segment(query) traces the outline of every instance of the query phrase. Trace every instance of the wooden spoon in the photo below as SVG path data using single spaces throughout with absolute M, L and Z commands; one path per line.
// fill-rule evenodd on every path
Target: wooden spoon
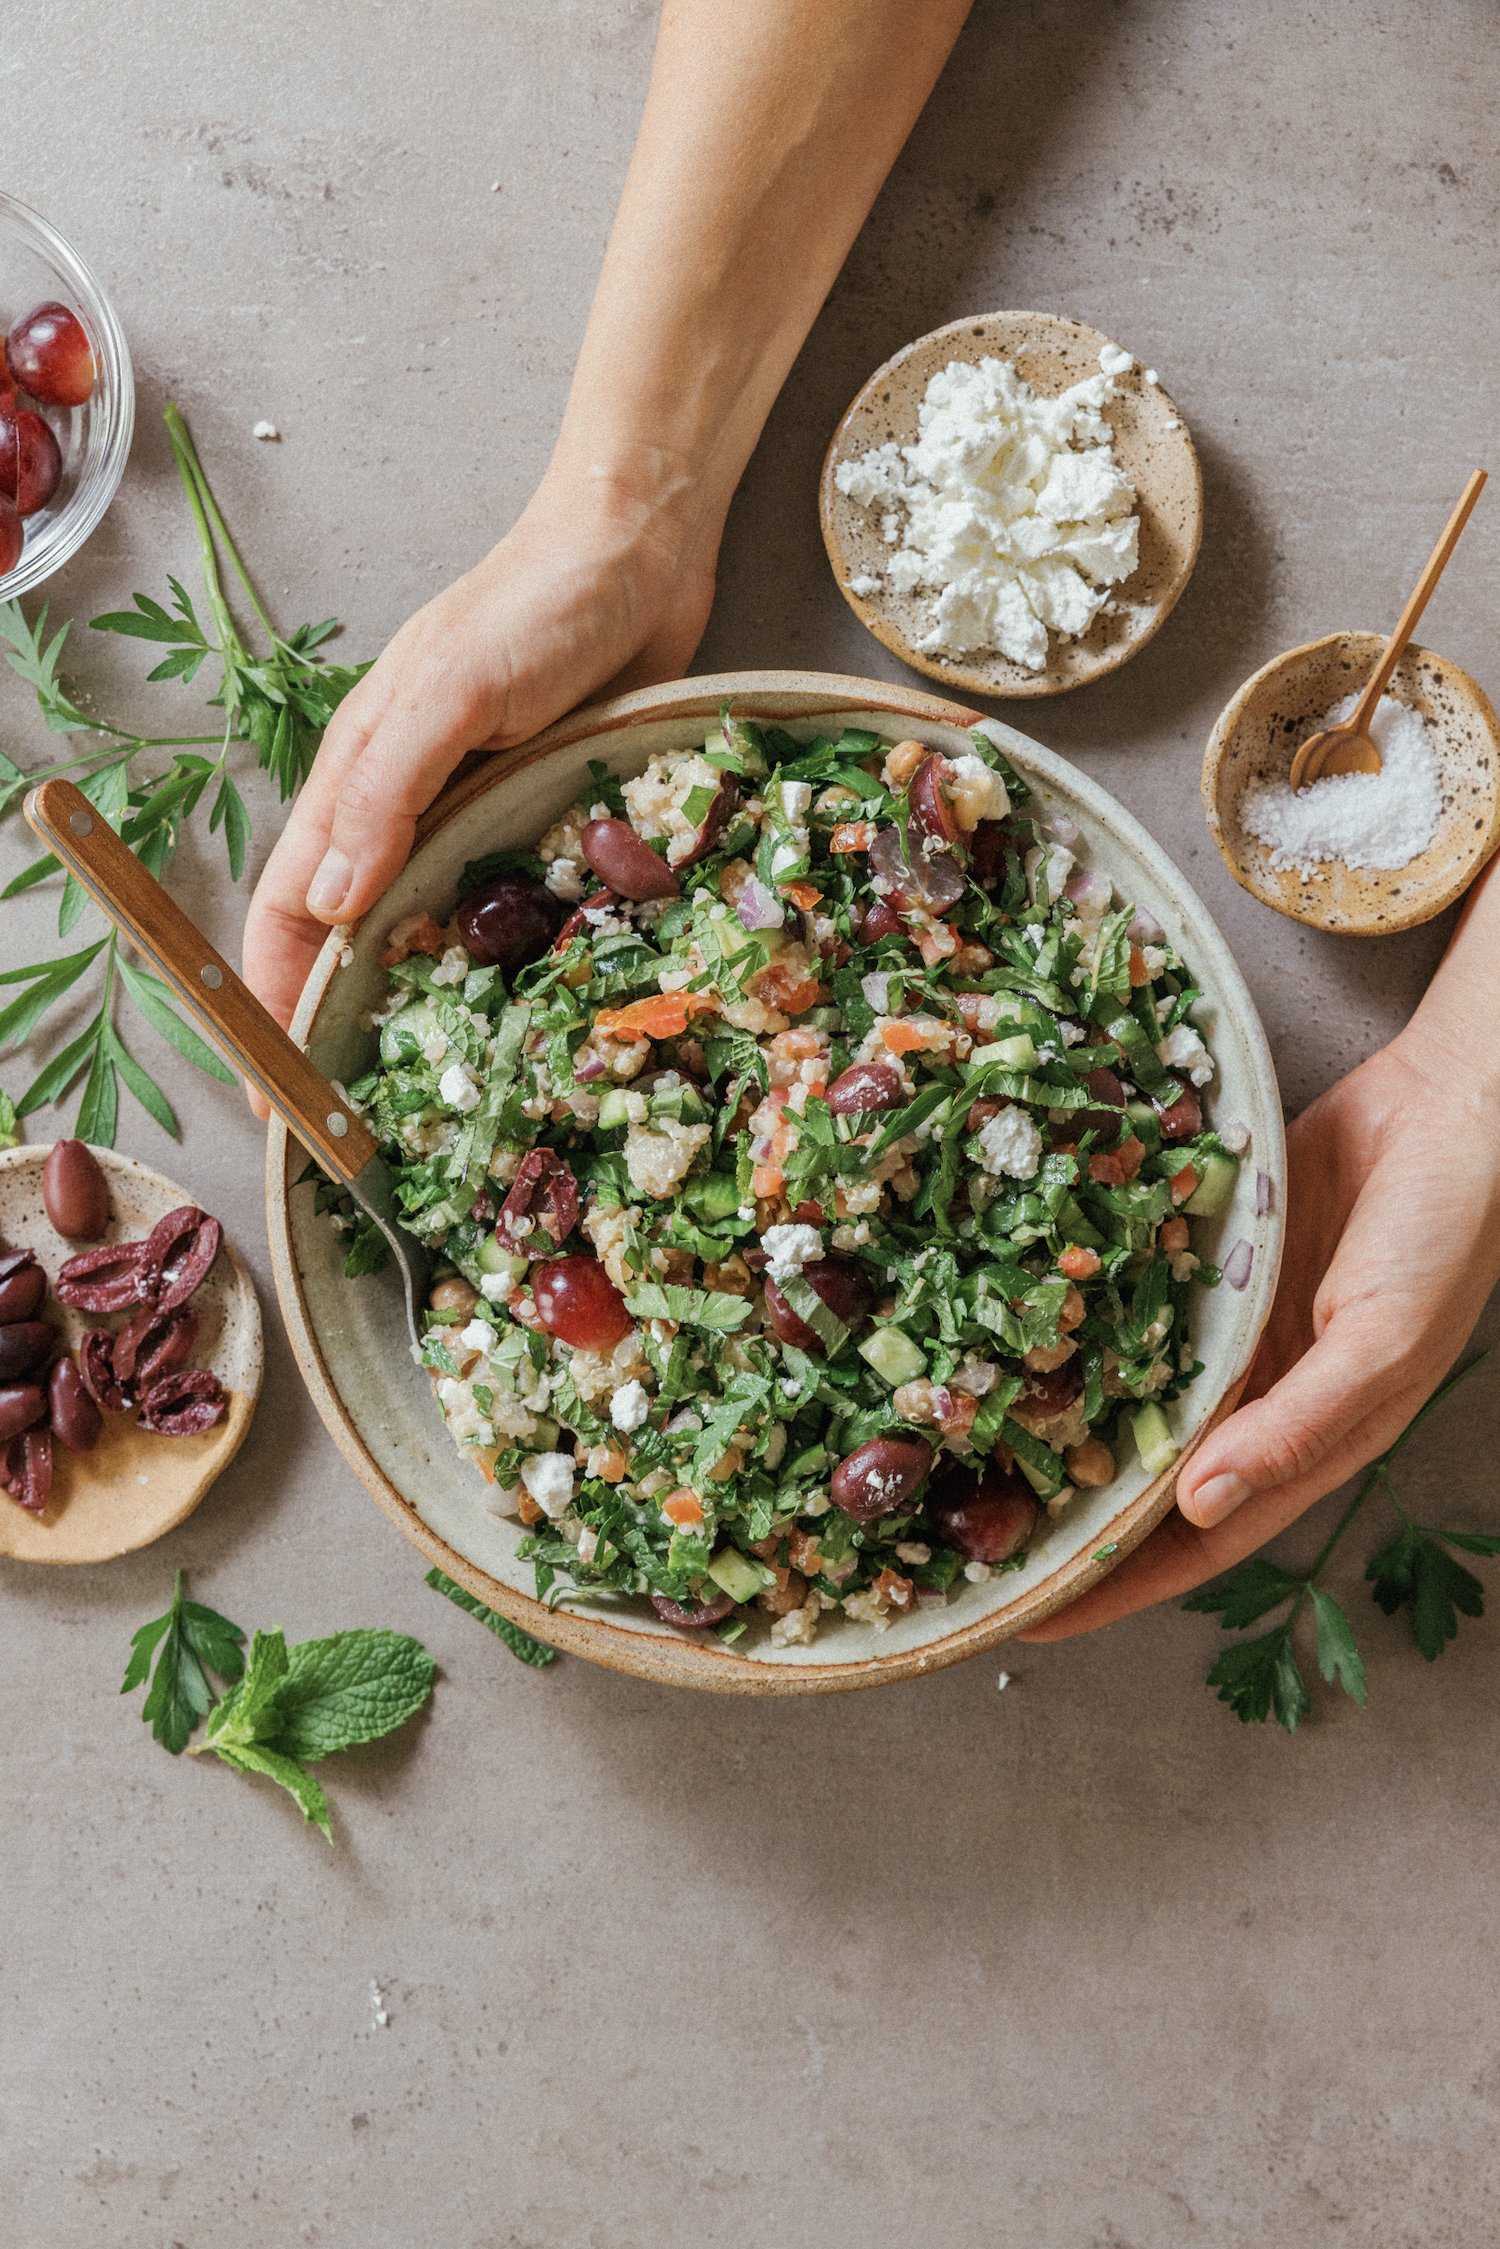
M 1486 482 L 1487 472 L 1477 469 L 1470 478 L 1412 592 L 1370 680 L 1351 714 L 1337 725 L 1317 731 L 1302 743 L 1291 761 L 1290 786 L 1295 793 L 1321 777 L 1353 773 L 1377 774 L 1382 768 L 1382 756 L 1369 731 L 1375 709 L 1410 640 Z

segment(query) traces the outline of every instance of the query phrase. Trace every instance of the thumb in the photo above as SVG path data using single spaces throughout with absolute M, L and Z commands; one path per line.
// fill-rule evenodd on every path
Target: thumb
M 1215 1526 L 1256 1495 L 1276 1489 L 1296 1512 L 1333 1490 L 1395 1440 L 1432 1384 L 1393 1348 L 1390 1317 L 1372 1302 L 1355 1303 L 1337 1311 L 1315 1343 L 1268 1392 L 1233 1413 L 1193 1454 L 1177 1481 L 1177 1505 L 1188 1521 L 1204 1529 Z

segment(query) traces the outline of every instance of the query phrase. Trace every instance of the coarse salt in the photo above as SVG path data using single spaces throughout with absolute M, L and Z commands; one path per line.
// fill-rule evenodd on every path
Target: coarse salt
M 1420 713 L 1392 697 L 1381 696 L 1369 729 L 1384 761 L 1380 773 L 1327 776 L 1294 794 L 1287 779 L 1257 781 L 1246 790 L 1240 814 L 1246 830 L 1267 848 L 1273 869 L 1299 872 L 1304 883 L 1328 872 L 1331 861 L 1350 867 L 1392 870 L 1406 866 L 1431 845 L 1442 811 L 1442 779 L 1430 732 Z M 1357 695 L 1343 697 L 1309 732 L 1339 724 L 1354 711 Z

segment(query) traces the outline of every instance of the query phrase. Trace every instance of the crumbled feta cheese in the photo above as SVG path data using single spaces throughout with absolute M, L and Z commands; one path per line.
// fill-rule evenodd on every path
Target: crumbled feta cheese
M 1065 1046 L 1070 1047 L 1083 1043 L 1087 1035 L 1083 1027 L 1075 1022 L 1068 1020 L 1062 1020 L 1059 1025 L 1061 1036 Z
M 599 1532 L 590 1526 L 584 1526 L 580 1532 L 577 1547 L 578 1558 L 581 1564 L 591 1564 L 596 1558 L 599 1545 Z
M 461 984 L 473 965 L 471 958 L 462 946 L 450 946 L 444 952 L 439 963 L 432 971 L 432 981 L 435 986 L 447 988 Z
M 1158 1057 L 1167 1068 L 1186 1073 L 1195 1087 L 1205 1086 L 1214 1076 L 1214 1064 L 1199 1034 L 1188 1023 L 1180 1023 L 1157 1047 Z
M 457 1063 L 445 1070 L 439 1080 L 438 1090 L 441 1101 L 449 1108 L 461 1114 L 468 1114 L 478 1108 L 483 1090 L 468 1063 Z
M 770 1279 L 779 1284 L 799 1274 L 807 1264 L 822 1259 L 825 1253 L 822 1239 L 817 1229 L 807 1224 L 781 1224 L 771 1226 L 761 1237 L 761 1246 L 768 1259 L 767 1271 Z
M 632 1379 L 616 1391 L 611 1402 L 610 1416 L 612 1425 L 617 1431 L 628 1434 L 640 1428 L 647 1420 L 650 1408 L 650 1397 L 639 1379 Z
M 463 1349 L 485 1355 L 495 1346 L 497 1335 L 495 1328 L 485 1320 L 475 1317 L 460 1332 L 457 1340 Z
M 1030 897 L 1034 903 L 1039 894 L 1042 874 L 1044 867 L 1049 901 L 1055 901 L 1061 896 L 1077 862 L 1075 854 L 1059 842 L 1046 842 L 1033 847 L 1025 854 L 1024 867 Z
M 1041 1160 L 1042 1144 L 1040 1132 L 1025 1111 L 1013 1105 L 1007 1105 L 982 1126 L 977 1137 L 983 1168 L 993 1177 L 1007 1176 L 1023 1180 L 1034 1176 Z
M 837 467 L 834 484 L 856 504 L 878 509 L 881 535 L 896 548 L 885 573 L 893 589 L 929 595 L 930 628 L 918 640 L 924 651 L 953 658 L 988 648 L 1035 672 L 1045 667 L 1051 632 L 1068 638 L 1086 631 L 1114 585 L 1130 575 L 1139 559 L 1135 493 L 1115 458 L 1111 430 L 1100 409 L 1115 395 L 1113 346 L 1109 363 L 1056 398 L 1037 396 L 1011 363 L 987 356 L 976 363 L 953 361 L 933 375 L 918 408 L 918 438 L 913 445 L 887 443 Z
M 1225 1148 L 1236 1155 L 1243 1155 L 1249 1149 L 1251 1138 L 1250 1129 L 1240 1121 L 1229 1121 L 1218 1125 L 1219 1136 Z
M 280 434 L 278 427 L 266 419 L 260 419 L 253 424 L 251 434 L 257 440 L 269 442 L 279 442 Z
M 542 1452 L 531 1457 L 522 1465 L 522 1482 L 533 1499 L 549 1519 L 556 1520 L 566 1512 L 573 1499 L 575 1463 L 572 1455 L 560 1452 Z
M 963 1574 L 966 1580 L 971 1583 L 983 1583 L 991 1577 L 991 1566 L 981 1561 L 971 1561 L 965 1565 Z
M 881 579 L 868 573 L 859 573 L 852 576 L 847 582 L 848 590 L 860 598 L 870 599 L 879 592 L 881 587 Z

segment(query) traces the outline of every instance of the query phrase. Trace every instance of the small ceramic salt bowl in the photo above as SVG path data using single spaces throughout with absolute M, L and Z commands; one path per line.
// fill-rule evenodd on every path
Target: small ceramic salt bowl
M 1206 746 L 1201 789 L 1209 828 L 1231 872 L 1245 889 L 1275 910 L 1314 927 L 1341 934 L 1384 935 L 1411 928 L 1437 915 L 1467 890 L 1500 842 L 1500 721 L 1478 683 L 1445 658 L 1412 644 L 1397 668 L 1386 693 L 1421 715 L 1440 769 L 1441 809 L 1431 842 L 1403 867 L 1352 867 L 1337 858 L 1318 862 L 1312 874 L 1274 866 L 1270 847 L 1247 829 L 1243 815 L 1247 792 L 1256 784 L 1286 782 L 1294 750 L 1326 720 L 1331 708 L 1366 685 L 1385 643 L 1380 633 L 1354 632 L 1328 635 L 1279 655 L 1248 680 L 1224 709 Z

